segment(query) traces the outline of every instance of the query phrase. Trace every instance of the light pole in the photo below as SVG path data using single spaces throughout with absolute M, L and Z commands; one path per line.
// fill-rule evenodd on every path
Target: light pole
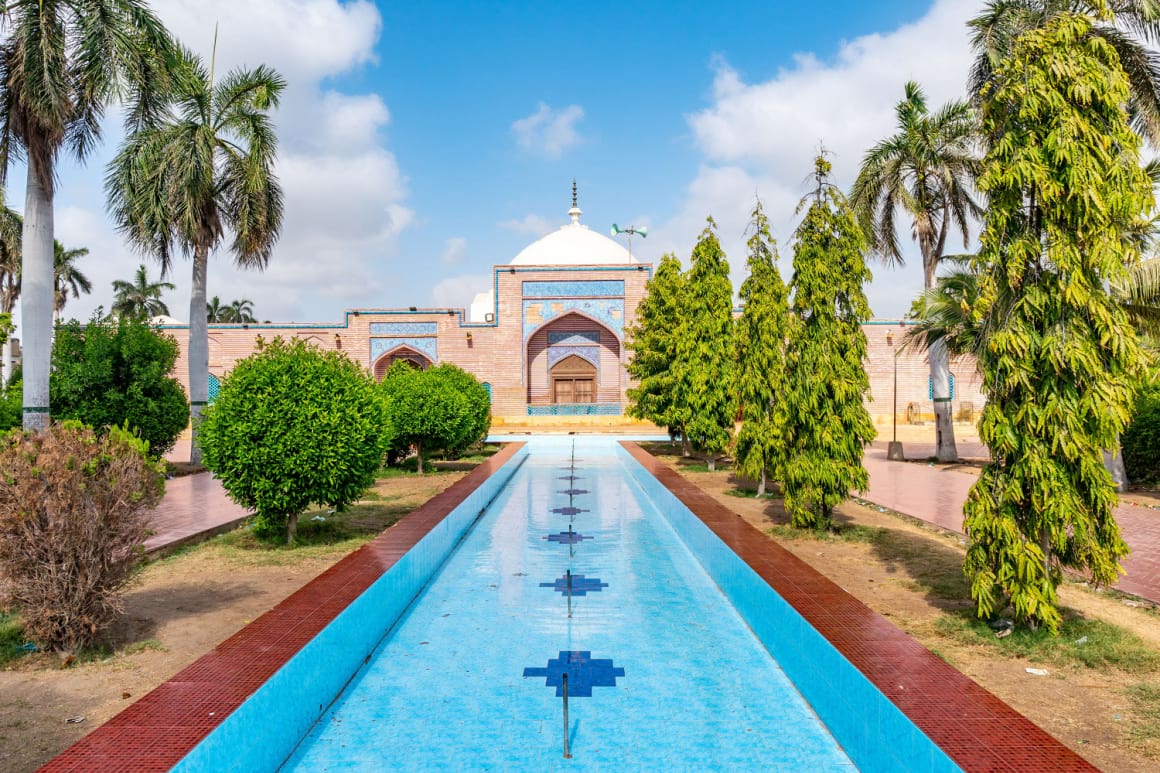
M 895 461 L 905 461 L 902 444 L 897 439 L 897 363 L 898 351 L 894 346 L 893 333 L 889 330 L 886 335 L 886 344 L 892 350 L 893 366 L 893 374 L 892 419 L 893 431 L 892 440 L 888 445 L 888 460 Z

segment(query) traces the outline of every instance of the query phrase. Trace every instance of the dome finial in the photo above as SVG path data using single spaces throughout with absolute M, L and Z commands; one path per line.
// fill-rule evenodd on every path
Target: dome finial
M 573 224 L 579 224 L 579 220 L 582 213 L 578 206 L 578 199 L 576 179 L 574 177 L 572 184 L 572 207 L 568 213 Z

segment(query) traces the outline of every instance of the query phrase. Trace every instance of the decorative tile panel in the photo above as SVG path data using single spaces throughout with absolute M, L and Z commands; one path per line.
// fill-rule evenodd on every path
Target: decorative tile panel
M 523 281 L 523 296 L 528 298 L 589 297 L 622 297 L 624 293 L 624 280 L 591 280 L 587 281 Z
M 547 300 L 539 301 L 523 300 L 524 322 L 524 334 L 525 340 L 544 323 L 572 312 L 578 312 L 606 326 L 619 338 L 623 339 L 624 315 L 624 299 L 598 299 L 562 298 L 558 300 Z
M 597 370 L 598 378 L 600 369 L 599 356 L 599 347 L 589 346 L 554 346 L 549 348 L 547 352 L 548 358 L 548 367 L 549 371 L 562 360 L 574 355 L 593 365 Z
M 548 331 L 548 345 L 564 344 L 569 345 L 585 345 L 592 344 L 599 345 L 600 341 L 600 336 L 599 331 L 577 331 L 573 332 L 559 331 Z
M 427 356 L 433 363 L 438 362 L 437 351 L 437 338 L 409 337 L 400 337 L 398 338 L 372 338 L 370 342 L 371 348 L 370 362 L 374 362 L 382 355 L 402 346 L 406 346 Z
M 436 322 L 372 322 L 370 326 L 370 335 L 396 336 L 436 336 L 438 326 Z

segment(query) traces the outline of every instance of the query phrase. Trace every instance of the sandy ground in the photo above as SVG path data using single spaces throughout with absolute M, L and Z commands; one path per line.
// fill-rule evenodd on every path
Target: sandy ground
M 0 672 L 0 772 L 30 771 L 39 766 L 272 607 L 338 560 L 351 548 L 307 548 L 294 553 L 278 552 L 265 556 L 222 550 L 211 543 L 147 566 L 126 598 L 126 613 L 108 634 L 108 644 L 115 653 L 106 659 L 75 664 L 64 670 L 54 655 L 32 656 Z M 425 476 L 410 476 L 380 481 L 375 488 L 381 499 L 413 509 L 463 476 L 463 471 Z M 82 722 L 68 723 L 68 718 L 84 717 Z
M 786 548 L 911 635 L 1100 768 L 1109 771 L 1155 771 L 1160 763 L 1160 742 L 1133 739 L 1134 708 L 1124 689 L 1143 680 L 1160 686 L 1160 674 L 1131 675 L 1115 669 L 1098 669 L 1079 666 L 1050 666 L 1047 678 L 1030 675 L 1024 669 L 1044 665 L 1016 657 L 998 656 L 992 647 L 967 644 L 938 632 L 935 623 L 945 612 L 971 607 L 968 600 L 949 600 L 928 592 L 923 582 L 934 571 L 958 571 L 966 547 L 960 537 L 930 530 L 900 516 L 848 502 L 839 509 L 836 520 L 891 530 L 889 548 L 868 543 L 777 538 Z M 1062 603 L 1087 617 L 1102 619 L 1130 630 L 1160 651 L 1160 615 L 1146 608 L 1129 606 L 1115 594 L 1099 594 L 1077 584 L 1061 588 Z M 737 484 L 728 472 L 707 473 L 688 470 L 673 456 L 663 460 L 762 531 L 788 521 L 779 499 L 760 500 L 731 495 Z

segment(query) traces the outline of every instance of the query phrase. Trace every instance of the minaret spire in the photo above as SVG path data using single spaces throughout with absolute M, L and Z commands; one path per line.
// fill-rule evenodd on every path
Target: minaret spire
M 575 177 L 572 182 L 572 206 L 568 213 L 573 224 L 579 224 L 579 220 L 582 212 L 578 206 L 578 202 L 577 183 Z

